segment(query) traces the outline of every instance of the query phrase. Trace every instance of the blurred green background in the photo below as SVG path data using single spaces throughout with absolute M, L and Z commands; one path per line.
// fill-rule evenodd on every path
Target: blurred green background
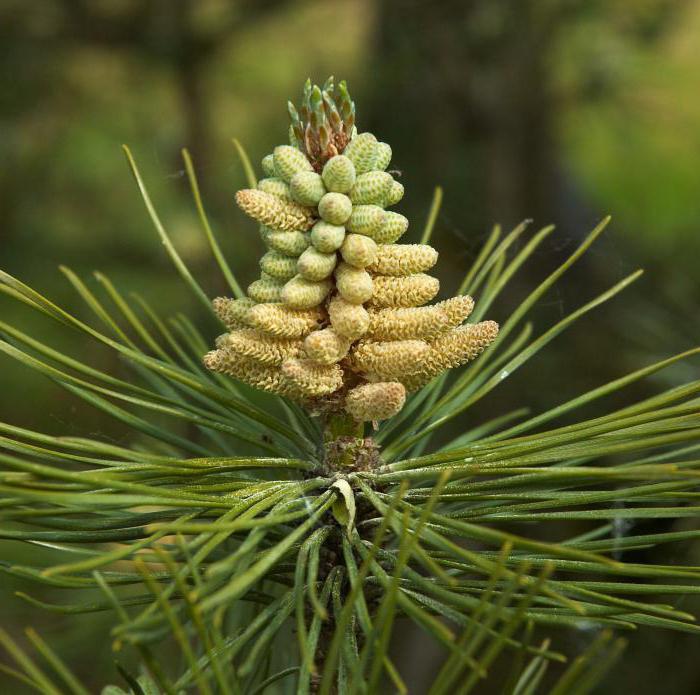
M 640 265 L 648 270 L 641 283 L 568 334 L 483 406 L 484 417 L 525 405 L 536 410 L 698 342 L 700 182 L 700 2 L 696 0 L 321 0 L 0 0 L 0 260 L 3 268 L 86 318 L 90 315 L 57 268 L 67 264 L 99 291 L 91 272 L 99 268 L 126 292 L 138 291 L 166 313 L 182 312 L 196 322 L 201 312 L 179 281 L 151 227 L 119 148 L 130 144 L 158 208 L 181 253 L 212 296 L 223 290 L 197 222 L 179 150 L 190 149 L 214 228 L 242 284 L 255 280 L 262 247 L 255 229 L 233 205 L 233 193 L 245 180 L 230 138 L 240 138 L 255 164 L 286 137 L 286 98 L 297 99 L 304 79 L 347 78 L 358 108 L 358 124 L 391 143 L 407 194 L 399 209 L 413 221 L 409 236 L 418 236 L 436 183 L 445 189 L 444 207 L 433 239 L 441 254 L 438 272 L 448 295 L 495 222 L 509 228 L 524 218 L 559 227 L 498 307 L 497 321 L 607 213 L 614 215 L 611 230 L 559 289 L 547 296 L 537 315 L 540 330 Z M 125 441 L 130 434 L 41 377 L 5 359 L 0 362 L 0 420 L 60 434 L 86 434 Z M 662 672 L 665 692 L 681 695 L 700 692 L 697 640 L 669 633 L 633 635 L 626 657 L 599 692 L 657 693 Z M 40 628 L 94 686 L 115 679 L 105 627 L 110 616 L 50 617 L 11 596 L 18 587 L 0 575 L 3 623 L 15 632 L 28 623 Z M 110 357 L 77 337 L 2 300 L 0 319 L 94 364 L 119 370 Z M 410 635 L 397 644 L 417 692 L 434 665 L 427 645 Z M 655 554 L 655 561 L 700 563 L 697 548 L 676 546 Z M 697 371 L 684 365 L 657 378 L 676 383 Z M 5 543 L 0 548 L 3 558 L 42 552 Z M 584 631 L 564 638 L 577 649 L 591 637 Z M 5 684 L 0 675 L 0 692 L 22 692 L 16 684 Z M 636 396 L 652 392 L 662 381 L 639 387 Z M 198 321 L 211 337 L 217 327 Z

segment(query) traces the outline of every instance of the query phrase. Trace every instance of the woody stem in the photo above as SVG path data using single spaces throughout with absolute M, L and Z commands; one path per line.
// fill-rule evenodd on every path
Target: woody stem
M 329 416 L 325 423 L 324 440 L 327 453 L 333 451 L 332 460 L 332 467 L 337 470 L 350 470 L 354 469 L 356 446 L 351 446 L 362 441 L 364 433 L 364 424 L 357 421 L 348 414 L 335 414 Z

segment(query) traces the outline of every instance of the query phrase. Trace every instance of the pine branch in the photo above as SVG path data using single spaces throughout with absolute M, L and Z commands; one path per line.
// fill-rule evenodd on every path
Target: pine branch
M 294 308 L 280 303 L 251 315 L 256 326 L 236 324 L 253 307 L 271 305 L 246 298 L 218 245 L 201 200 L 192 160 L 183 152 L 201 226 L 219 270 L 239 302 L 215 304 L 230 334 L 244 330 L 266 363 L 232 353 L 244 381 L 204 368 L 201 359 L 219 326 L 203 336 L 187 317 L 164 318 L 142 297 L 127 297 L 102 273 L 95 292 L 69 269 L 61 269 L 93 316 L 85 321 L 8 274 L 0 272 L 0 289 L 7 298 L 111 351 L 128 369 L 118 378 L 0 321 L 0 352 L 45 376 L 121 424 L 130 439 L 122 446 L 94 437 L 58 437 L 0 422 L 0 537 L 52 549 L 43 564 L 0 564 L 0 571 L 27 584 L 17 597 L 34 607 L 65 614 L 113 611 L 113 642 L 138 654 L 144 673 L 121 675 L 131 692 L 261 693 L 269 686 L 300 693 L 410 692 L 389 649 L 396 626 L 411 620 L 444 649 L 445 659 L 430 692 L 475 692 L 505 652 L 513 663 L 506 693 L 542 693 L 545 674 L 567 659 L 547 640 L 535 642 L 535 631 L 585 624 L 600 631 L 586 652 L 562 672 L 550 694 L 591 692 L 624 646 L 609 630 L 661 628 L 698 633 L 693 616 L 658 598 L 700 593 L 698 568 L 626 562 L 626 551 L 697 539 L 697 530 L 617 531 L 619 519 L 684 519 L 699 513 L 700 381 L 676 385 L 647 398 L 580 419 L 576 412 L 699 353 L 700 347 L 649 365 L 537 414 L 524 407 L 480 422 L 478 403 L 566 330 L 639 277 L 635 272 L 542 332 L 530 323 L 533 308 L 602 234 L 607 218 L 511 312 L 485 352 L 450 379 L 443 372 L 404 399 L 411 356 L 435 354 L 424 338 L 372 340 L 364 312 L 378 316 L 371 302 L 321 297 L 311 279 L 291 286 L 316 304 Z M 461 291 L 477 295 L 468 327 L 492 312 L 518 272 L 554 229 L 545 226 L 515 252 L 515 242 L 530 233 L 525 222 L 504 237 L 496 227 L 465 276 Z M 354 125 L 354 107 L 345 89 L 328 82 L 318 94 L 309 86 L 291 131 L 303 133 L 306 151 L 328 163 Z M 42 692 L 87 691 L 49 646 L 33 631 L 27 637 L 51 670 L 47 672 L 2 631 L 0 643 L 12 661 L 0 669 Z M 127 158 L 157 233 L 184 284 L 210 311 L 211 301 L 171 241 L 128 149 Z M 384 242 L 357 246 L 381 257 L 386 271 L 421 273 L 433 252 Z M 298 185 L 274 185 L 284 194 L 312 195 L 322 177 L 289 148 L 273 168 L 303 167 Z M 460 330 L 443 304 L 405 315 L 433 331 Z M 383 143 L 364 137 L 350 149 L 358 168 L 388 157 Z M 346 288 L 347 268 L 324 280 L 340 294 L 363 290 L 374 272 L 371 262 Z M 278 198 L 273 209 L 286 220 L 312 220 L 320 208 Z M 472 424 L 451 442 L 433 447 L 431 436 L 465 413 Z M 285 233 L 308 248 L 330 243 L 338 235 L 269 229 L 263 236 Z M 327 331 L 289 363 L 273 346 Z M 357 200 L 392 185 L 381 169 L 371 169 Z M 350 199 L 354 225 L 368 225 L 380 213 Z M 160 646 L 168 641 L 182 654 L 182 668 L 161 660 Z M 421 239 L 427 245 L 441 201 L 438 188 Z M 557 543 L 530 534 L 533 521 L 556 528 Z M 65 588 L 61 603 L 45 601 L 44 586 Z M 280 274 L 290 264 L 273 255 L 265 267 Z M 265 288 L 285 293 L 283 280 L 269 276 Z M 327 333 L 342 326 L 363 329 L 355 336 Z M 584 532 L 567 531 L 569 519 L 587 524 Z M 379 376 L 391 370 L 398 380 L 391 389 Z M 331 173 L 341 182 L 349 170 L 344 162 Z M 341 387 L 324 393 L 319 386 L 338 383 Z M 370 420 L 390 415 L 376 430 Z M 447 305 L 473 308 L 466 299 Z

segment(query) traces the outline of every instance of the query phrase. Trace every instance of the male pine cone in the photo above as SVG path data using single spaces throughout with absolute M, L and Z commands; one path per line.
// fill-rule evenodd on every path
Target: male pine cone
M 265 175 L 256 188 L 237 191 L 236 202 L 247 215 L 260 223 L 261 236 L 269 250 L 261 260 L 261 276 L 248 287 L 247 297 L 239 299 L 215 298 L 214 309 L 229 332 L 217 339 L 217 349 L 205 355 L 204 362 L 208 369 L 227 374 L 256 387 L 303 403 L 313 400 L 315 408 L 342 409 L 357 421 L 380 421 L 399 413 L 405 402 L 407 391 L 419 389 L 441 373 L 476 358 L 498 335 L 496 322 L 465 323 L 475 305 L 470 297 L 459 296 L 427 306 L 439 290 L 439 281 L 425 273 L 437 263 L 438 253 L 426 244 L 396 244 L 409 225 L 405 216 L 386 209 L 401 200 L 404 188 L 387 170 L 392 155 L 390 146 L 368 132 L 358 133 L 355 126 L 355 107 L 343 81 L 337 87 L 331 77 L 321 88 L 307 81 L 299 110 L 290 104 L 290 145 L 280 145 L 261 162 Z

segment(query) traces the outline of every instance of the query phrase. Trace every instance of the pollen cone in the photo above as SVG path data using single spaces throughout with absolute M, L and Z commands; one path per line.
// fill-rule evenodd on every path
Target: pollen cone
M 322 413 L 343 410 L 360 422 L 377 421 L 392 417 L 403 407 L 407 390 L 418 389 L 440 374 L 476 358 L 496 337 L 499 327 L 492 321 L 464 325 L 475 304 L 470 296 L 456 296 L 430 305 L 441 287 L 438 280 L 427 273 L 435 266 L 439 253 L 428 244 L 397 244 L 409 225 L 407 217 L 389 208 L 401 200 L 405 190 L 390 168 L 392 148 L 371 133 L 357 131 L 355 106 L 345 83 L 328 79 L 321 87 L 306 81 L 300 105 L 287 104 L 291 122 L 288 143 L 282 143 L 262 159 L 263 176 L 256 187 L 236 192 L 236 202 L 243 212 L 258 223 L 259 233 L 267 249 L 260 261 L 260 277 L 249 284 L 246 298 L 216 298 L 213 309 L 229 331 L 215 341 L 217 349 L 205 355 L 204 365 L 262 390 L 285 396 Z

